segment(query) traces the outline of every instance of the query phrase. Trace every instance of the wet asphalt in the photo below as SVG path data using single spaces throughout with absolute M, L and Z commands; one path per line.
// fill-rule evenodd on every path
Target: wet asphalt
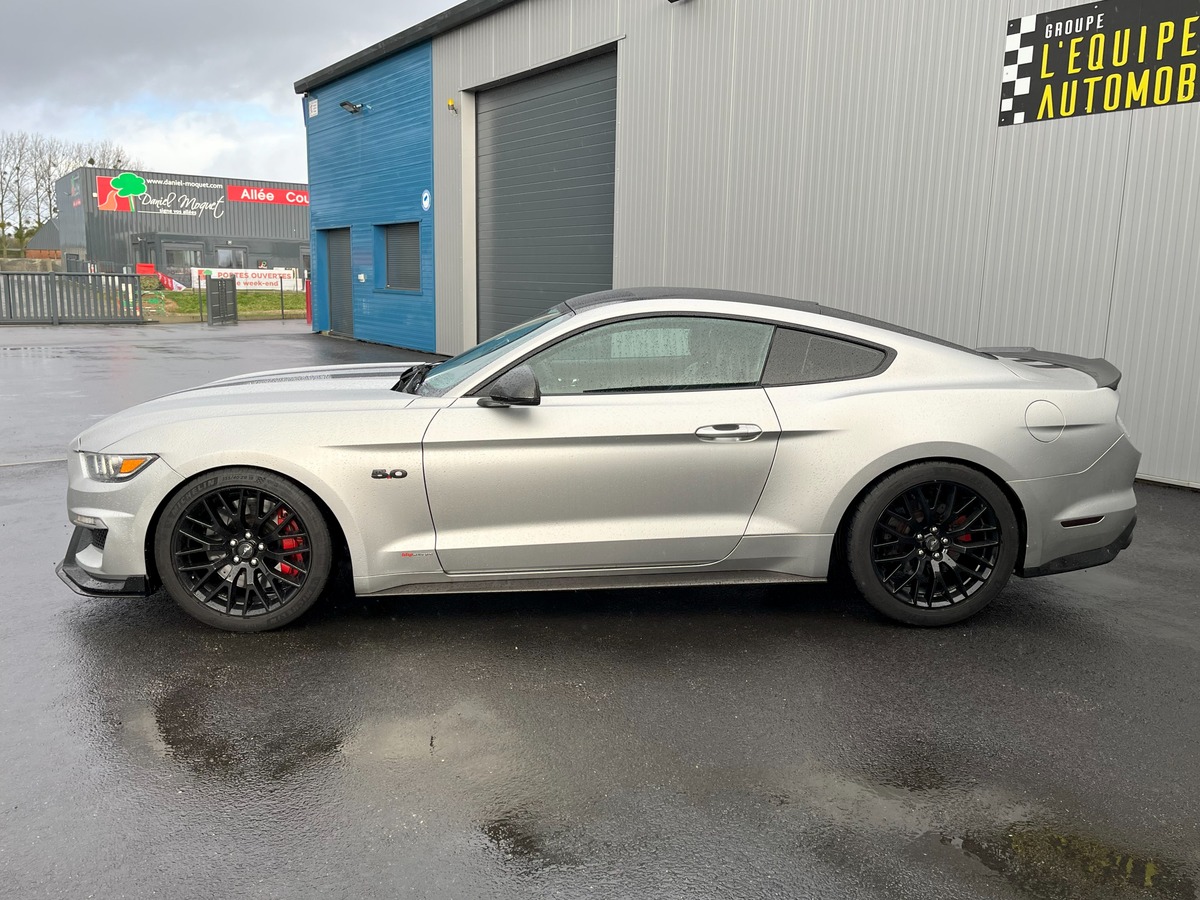
M 142 602 L 86 600 L 71 593 L 52 573 L 67 544 L 64 465 L 65 443 L 97 417 L 173 389 L 247 371 L 293 365 L 420 358 L 419 354 L 307 334 L 301 322 L 106 328 L 0 328 L 0 897 L 869 898 L 1196 898 L 1200 881 L 1200 493 L 1139 484 L 1140 520 L 1133 547 L 1108 567 L 1048 579 L 1017 581 L 982 615 L 957 627 L 924 631 L 888 624 L 841 586 L 608 591 L 361 601 L 337 595 L 283 632 L 237 636 L 204 628 L 159 595 Z

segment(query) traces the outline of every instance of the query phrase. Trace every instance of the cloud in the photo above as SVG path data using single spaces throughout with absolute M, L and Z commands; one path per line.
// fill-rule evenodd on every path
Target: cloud
M 340 0 L 334 8 L 317 0 L 293 0 L 283 7 L 272 0 L 216 0 L 202 6 L 147 0 L 125 0 L 119 8 L 92 0 L 66 0 L 55 7 L 55 16 L 72 25 L 55 31 L 53 40 L 5 40 L 5 71 L 22 73 L 18 91 L 6 83 L 0 95 L 0 129 L 39 132 L 76 140 L 115 139 L 152 170 L 286 181 L 306 181 L 306 151 L 300 101 L 291 87 L 295 81 L 448 8 L 455 0 L 407 0 L 402 4 L 380 0 Z M 48 26 L 44 7 L 21 3 L 4 12 L 4 30 L 7 35 L 42 34 Z

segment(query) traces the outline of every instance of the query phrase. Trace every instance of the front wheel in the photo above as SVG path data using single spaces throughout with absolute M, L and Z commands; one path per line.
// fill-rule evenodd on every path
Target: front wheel
M 305 492 L 291 482 L 269 471 L 231 467 L 196 477 L 168 503 L 155 531 L 154 551 L 158 572 L 169 594 L 185 612 L 204 623 L 227 631 L 256 632 L 280 627 L 298 618 L 316 602 L 325 586 L 331 566 L 332 552 L 328 528 L 318 507 Z
M 965 466 L 949 463 L 922 463 L 897 470 L 875 485 L 860 501 L 851 518 L 846 548 L 849 567 L 857 587 L 869 603 L 886 616 L 910 624 L 932 626 L 955 623 L 978 613 L 1003 590 L 1016 565 L 1020 532 L 1013 508 L 1002 490 L 986 476 Z

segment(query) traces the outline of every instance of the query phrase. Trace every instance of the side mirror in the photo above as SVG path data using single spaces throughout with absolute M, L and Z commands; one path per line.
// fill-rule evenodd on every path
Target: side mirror
M 478 401 L 479 406 L 495 408 L 506 408 L 512 406 L 535 406 L 540 404 L 541 392 L 536 376 L 529 365 L 520 365 L 507 372 L 491 385 L 488 397 L 481 397 Z

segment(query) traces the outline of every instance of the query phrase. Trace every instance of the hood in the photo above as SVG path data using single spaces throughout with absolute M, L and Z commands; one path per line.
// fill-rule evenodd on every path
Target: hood
M 238 389 L 257 386 L 259 391 L 293 390 L 304 385 L 327 387 L 340 390 L 377 387 L 391 388 L 403 372 L 422 361 L 357 364 L 290 368 L 258 372 L 234 376 L 177 392 L 168 396 L 205 391 L 210 392 L 238 393 Z
M 71 444 L 71 450 L 101 451 L 140 432 L 162 427 L 240 416 L 283 415 L 376 408 L 400 409 L 409 405 L 415 396 L 390 390 L 405 370 L 417 362 L 400 362 L 295 368 L 267 371 L 235 376 L 173 393 L 129 408 L 105 419 L 80 434 Z M 123 447 L 125 452 L 157 452 L 153 447 Z

